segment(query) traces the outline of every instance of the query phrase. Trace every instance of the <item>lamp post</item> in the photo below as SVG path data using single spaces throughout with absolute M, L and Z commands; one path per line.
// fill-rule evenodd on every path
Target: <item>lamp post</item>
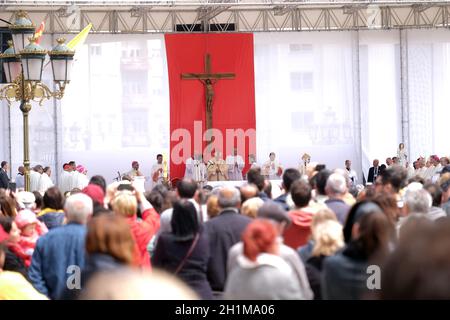
M 6 99 L 10 107 L 13 101 L 20 102 L 20 109 L 23 115 L 23 131 L 24 141 L 23 145 L 25 190 L 30 192 L 30 170 L 29 145 L 29 127 L 28 115 L 32 108 L 31 101 L 35 101 L 42 105 L 43 101 L 53 98 L 62 99 L 66 84 L 70 82 L 70 74 L 74 56 L 74 52 L 64 45 L 65 39 L 61 38 L 57 40 L 58 45 L 49 52 L 36 43 L 34 36 L 35 27 L 25 12 L 21 11 L 16 13 L 16 21 L 9 27 L 11 31 L 13 40 L 8 42 L 9 47 L 4 53 L 0 55 L 0 59 L 5 71 L 6 81 L 9 83 L 0 89 L 0 99 Z M 41 81 L 44 64 L 48 52 L 53 72 L 53 79 L 57 86 L 57 90 L 53 92 Z M 27 37 L 30 43 L 25 46 Z

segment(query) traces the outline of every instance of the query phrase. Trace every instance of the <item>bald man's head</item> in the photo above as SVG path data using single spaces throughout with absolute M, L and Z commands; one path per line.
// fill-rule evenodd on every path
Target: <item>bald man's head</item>
M 243 185 L 240 189 L 241 195 L 241 203 L 244 203 L 246 200 L 257 196 L 258 192 L 258 188 L 253 184 L 245 184 L 247 185 Z

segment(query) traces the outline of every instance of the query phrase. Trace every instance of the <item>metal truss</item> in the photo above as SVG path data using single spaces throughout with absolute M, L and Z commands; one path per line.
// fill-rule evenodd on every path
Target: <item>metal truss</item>
M 100 1 L 71 1 L 69 5 L 66 1 L 44 1 L 36 7 L 36 1 L 2 1 L 0 3 L 0 18 L 12 21 L 14 12 L 20 9 L 28 11 L 31 19 L 37 23 L 46 21 L 46 32 L 54 34 L 77 32 L 87 24 L 93 23 L 92 33 L 171 33 L 181 29 L 186 32 L 193 32 L 196 25 L 202 25 L 207 32 L 210 24 L 215 24 L 218 32 L 227 32 L 229 26 L 234 25 L 234 32 L 268 32 L 354 30 L 377 29 L 430 28 L 449 28 L 450 1 L 332 1 L 328 2 L 308 1 L 297 2 L 289 1 L 274 1 L 266 0 L 252 3 L 236 0 L 201 0 L 188 2 L 178 1 L 136 1 L 130 2 Z

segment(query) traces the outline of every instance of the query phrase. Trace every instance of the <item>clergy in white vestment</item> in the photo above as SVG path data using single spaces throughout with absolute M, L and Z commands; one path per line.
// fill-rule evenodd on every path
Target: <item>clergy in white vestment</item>
M 48 189 L 54 186 L 53 182 L 50 177 L 51 175 L 51 169 L 50 167 L 46 167 L 45 166 L 44 171 L 41 176 L 39 182 L 39 186 L 38 191 L 42 193 L 45 193 L 47 190 Z
M 59 188 L 62 194 L 64 194 L 72 190 L 73 181 L 72 183 L 73 177 L 73 171 L 72 166 L 66 163 L 63 167 L 63 171 L 62 171 L 60 180 L 59 184 Z
M 351 180 L 352 186 L 356 186 L 358 182 L 358 178 L 356 172 L 352 169 L 351 168 L 351 164 L 352 164 L 350 160 L 346 160 L 345 162 L 345 166 L 348 173 L 349 179 Z
M 138 161 L 133 161 L 132 164 L 132 169 L 128 172 L 125 175 L 129 176 L 132 180 L 133 179 L 138 176 L 143 176 L 143 175 L 139 169 L 139 165 Z
M 228 177 L 230 181 L 239 181 L 243 180 L 243 176 L 242 171 L 245 165 L 245 163 L 243 159 L 240 155 L 237 154 L 237 150 L 238 149 L 234 148 L 233 153 L 233 155 L 228 155 L 225 161 L 228 167 Z
M 202 155 L 200 154 L 196 154 L 194 159 L 193 160 L 190 156 L 186 161 L 186 169 L 184 178 L 188 179 L 188 178 L 192 179 L 199 184 L 200 187 L 204 186 L 203 185 L 206 181 L 206 171 L 207 173 L 206 166 L 202 159 Z
M 152 182 L 153 182 L 152 186 L 154 186 L 163 182 L 164 178 L 164 171 L 163 158 L 162 154 L 158 154 L 157 157 L 157 163 L 156 163 L 152 166 L 151 171 Z
M 248 159 L 249 161 L 250 167 L 249 169 L 255 168 L 259 168 L 261 166 L 257 163 L 256 158 L 256 156 L 254 154 L 250 154 Z
M 407 157 L 407 152 L 403 143 L 400 143 L 397 151 L 398 163 L 400 165 L 404 167 L 406 167 Z
M 216 151 L 218 152 L 213 153 L 213 157 L 208 161 L 207 168 L 207 180 L 210 181 L 227 181 L 228 179 L 228 167 L 226 163 L 222 158 L 222 155 L 220 151 Z
M 37 191 L 39 191 L 39 183 L 41 176 L 43 172 L 43 169 L 41 165 L 37 165 L 31 170 L 30 171 L 30 192 Z
M 192 157 L 190 157 L 185 160 L 185 170 L 184 179 L 193 179 L 193 173 L 194 165 L 194 161 Z
M 89 183 L 89 179 L 87 176 L 87 171 L 85 167 L 81 165 L 76 166 L 76 171 L 73 172 L 73 176 L 72 177 L 73 181 L 72 190 L 74 189 L 78 189 L 83 190 Z
M 298 169 L 302 177 L 307 175 L 308 168 L 309 162 L 310 164 L 311 157 L 309 154 L 305 153 L 301 158 L 301 161 Z
M 276 160 L 276 156 L 274 152 L 269 153 L 269 160 L 264 163 L 262 169 L 262 173 L 265 178 L 270 180 L 279 179 L 281 178 L 283 171 L 283 169 L 280 163 Z
M 15 179 L 16 185 L 17 190 L 24 190 L 25 186 L 24 177 L 24 167 L 19 165 L 18 172 Z

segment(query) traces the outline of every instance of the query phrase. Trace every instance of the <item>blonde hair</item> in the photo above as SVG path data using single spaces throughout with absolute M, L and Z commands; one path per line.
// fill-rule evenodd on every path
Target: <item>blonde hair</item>
M 311 229 L 313 229 L 318 225 L 326 221 L 338 221 L 336 215 L 331 209 L 327 208 L 324 208 L 320 210 L 315 214 L 313 216 L 311 225 Z
M 338 250 L 344 246 L 343 231 L 341 224 L 336 221 L 332 220 L 327 220 L 320 223 L 315 226 L 312 230 L 312 238 L 314 241 L 314 246 L 312 252 L 312 256 L 321 256 L 319 255 L 329 256 L 333 254 Z
M 264 204 L 263 200 L 257 197 L 255 197 L 247 200 L 242 204 L 241 211 L 242 214 L 251 218 L 256 218 L 258 209 Z
M 220 210 L 219 206 L 218 205 L 218 197 L 215 195 L 210 195 L 207 201 L 207 214 L 210 219 L 215 217 L 219 214 Z
M 111 204 L 114 212 L 119 215 L 125 216 L 127 217 L 134 216 L 137 212 L 137 201 L 135 196 L 132 192 L 127 190 L 123 190 L 116 193 L 114 198 Z

